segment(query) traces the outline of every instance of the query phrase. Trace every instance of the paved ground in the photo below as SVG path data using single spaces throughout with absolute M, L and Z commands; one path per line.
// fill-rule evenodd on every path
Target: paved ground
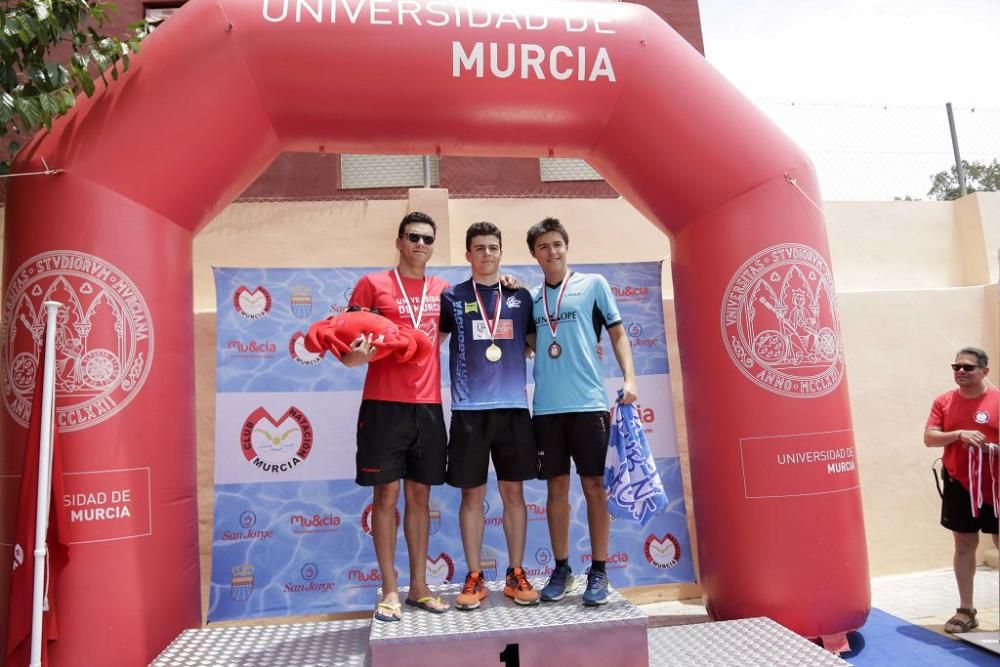
M 932 571 L 882 577 L 872 579 L 872 606 L 943 635 L 944 624 L 958 606 L 956 586 L 952 569 Z M 979 567 L 975 583 L 975 601 L 981 631 L 1000 631 L 1000 571 L 987 567 Z M 640 609 L 649 615 L 651 627 L 658 627 L 710 621 L 700 599 L 640 605 Z

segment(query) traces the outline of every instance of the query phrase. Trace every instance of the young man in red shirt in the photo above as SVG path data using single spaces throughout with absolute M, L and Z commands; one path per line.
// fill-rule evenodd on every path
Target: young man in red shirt
M 933 403 L 924 434 L 926 447 L 944 447 L 943 461 L 945 477 L 941 516 L 941 524 L 953 532 L 955 546 L 953 564 L 961 603 L 955 614 L 943 627 L 947 633 L 961 633 L 979 627 L 972 601 L 979 532 L 991 534 L 994 545 L 998 545 L 997 499 L 1000 494 L 1000 449 L 998 445 L 998 412 L 1000 408 L 1000 391 L 986 383 L 988 372 L 988 357 L 982 349 L 968 347 L 960 350 L 951 366 L 958 388 L 938 396 Z
M 358 338 L 341 361 L 348 367 L 369 363 L 357 424 L 357 484 L 374 487 L 372 535 L 384 594 L 376 609 L 376 620 L 399 621 L 401 613 L 394 562 L 397 535 L 396 508 L 402 478 L 405 509 L 403 522 L 410 566 L 410 586 L 406 604 L 434 613 L 444 613 L 449 606 L 431 593 L 425 580 L 429 529 L 429 499 L 431 486 L 444 483 L 447 439 L 441 403 L 439 342 L 440 296 L 448 284 L 443 279 L 425 275 L 425 268 L 432 255 L 437 229 L 432 217 L 420 212 L 411 212 L 401 220 L 395 245 L 400 254 L 397 268 L 363 276 L 356 285 L 348 306 L 374 309 L 401 327 L 413 328 L 430 339 L 432 352 L 424 358 L 398 363 L 393 356 L 370 362 L 377 348 L 368 340 Z

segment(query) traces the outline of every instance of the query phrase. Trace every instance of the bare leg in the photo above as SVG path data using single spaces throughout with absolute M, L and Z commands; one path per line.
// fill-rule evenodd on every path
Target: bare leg
M 593 560 L 600 561 L 607 561 L 610 524 L 610 516 L 607 509 L 607 496 L 603 484 L 603 477 L 593 476 L 580 477 L 587 505 L 588 522 Z
M 979 540 L 978 533 L 963 533 L 953 532 L 955 547 L 953 564 L 960 597 L 960 607 L 967 608 L 973 608 L 974 579 L 976 568 L 976 552 Z
M 484 527 L 483 509 L 482 505 L 486 490 L 486 485 L 472 488 L 463 488 L 460 509 L 460 529 L 465 556 L 469 571 L 481 571 L 481 556 Z
M 522 567 L 526 536 L 526 508 L 523 493 L 523 483 L 519 481 L 498 481 L 499 490 L 503 503 L 503 524 L 508 550 L 508 564 L 512 567 Z
M 568 536 L 570 513 L 570 508 L 568 500 L 570 479 L 568 474 L 552 478 L 547 481 L 548 496 L 547 501 L 547 520 L 554 557 L 558 559 L 565 559 L 569 557 Z
M 397 536 L 396 511 L 399 492 L 399 482 L 395 481 L 387 484 L 375 486 L 373 494 L 372 529 L 375 552 L 382 580 L 383 594 L 383 602 L 390 604 L 398 603 L 398 584 L 394 564 Z
M 407 479 L 404 483 L 405 509 L 404 516 L 404 533 L 407 543 L 410 572 L 410 587 L 408 598 L 413 600 L 430 596 L 431 592 L 426 583 L 426 561 L 428 553 L 429 525 L 429 506 L 430 486 Z M 448 605 L 440 605 L 444 608 Z

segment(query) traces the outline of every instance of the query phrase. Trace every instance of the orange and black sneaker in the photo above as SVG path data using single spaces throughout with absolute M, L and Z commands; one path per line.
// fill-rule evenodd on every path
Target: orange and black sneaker
M 539 604 L 539 593 L 533 589 L 532 585 L 528 580 L 524 571 L 521 567 L 515 567 L 507 569 L 506 581 L 504 592 L 506 596 L 512 598 L 515 603 L 519 605 L 528 606 Z
M 479 607 L 482 600 L 488 596 L 488 592 L 481 572 L 477 571 L 472 571 L 467 574 L 462 590 L 457 596 L 455 602 L 456 609 L 463 610 L 473 610 Z

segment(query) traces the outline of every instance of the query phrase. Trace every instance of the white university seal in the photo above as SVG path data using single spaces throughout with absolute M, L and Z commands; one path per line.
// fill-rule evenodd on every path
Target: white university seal
M 796 398 L 811 398 L 829 394 L 839 385 L 844 369 L 842 346 L 832 274 L 823 256 L 813 248 L 802 244 L 785 243 L 768 247 L 747 260 L 736 272 L 725 291 L 721 312 L 722 337 L 731 359 L 745 376 L 760 387 L 780 395 Z
M 24 262 L 11 276 L 6 293 L 0 340 L 4 357 L 3 373 L 0 379 L 5 406 L 15 421 L 26 427 L 31 411 L 32 389 L 44 345 L 45 301 L 54 300 L 64 304 L 58 313 L 55 336 L 56 423 L 62 432 L 81 430 L 106 420 L 126 406 L 139 391 L 148 376 L 153 354 L 153 325 L 147 303 L 132 281 L 117 267 L 96 256 L 69 250 L 59 250 L 39 254 Z

